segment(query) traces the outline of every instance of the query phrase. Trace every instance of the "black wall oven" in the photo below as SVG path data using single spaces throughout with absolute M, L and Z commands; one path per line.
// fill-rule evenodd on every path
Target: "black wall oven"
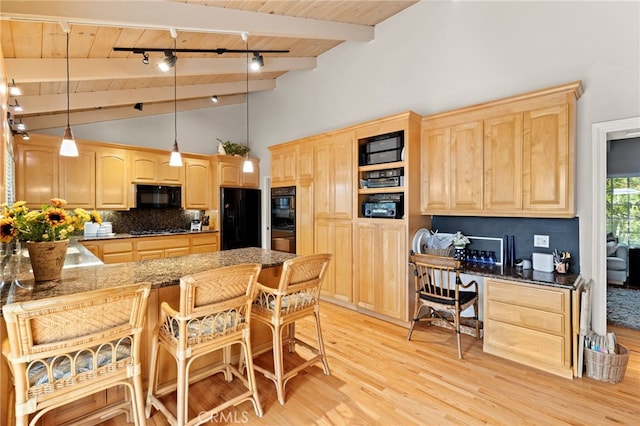
M 296 253 L 295 197 L 295 187 L 271 188 L 271 249 L 293 253 Z

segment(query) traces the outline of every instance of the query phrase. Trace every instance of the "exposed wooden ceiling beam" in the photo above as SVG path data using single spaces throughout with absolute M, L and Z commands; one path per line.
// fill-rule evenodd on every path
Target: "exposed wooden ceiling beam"
M 374 27 L 313 19 L 286 16 L 168 1 L 150 0 L 146 1 L 12 1 L 3 0 L 0 14 L 3 19 L 13 19 L 36 20 L 77 24 L 156 29 L 173 29 L 190 32 L 241 33 L 256 35 L 352 41 L 371 41 L 374 37 Z
M 70 94 L 70 105 L 75 110 L 112 107 L 124 105 L 132 105 L 138 102 L 161 102 L 169 99 L 173 100 L 174 86 L 165 87 L 96 92 L 74 93 Z M 237 94 L 246 90 L 246 82 L 227 83 L 183 86 L 177 86 L 177 99 L 207 98 L 213 95 L 222 95 Z M 20 96 L 20 104 L 24 109 L 23 117 L 55 111 L 66 111 L 67 103 L 66 92 L 65 94 L 30 96 Z M 249 92 L 271 90 L 275 88 L 277 82 L 273 79 L 268 80 L 257 80 L 249 82 Z
M 126 79 L 164 77 L 169 76 L 160 71 L 152 62 L 148 65 L 142 64 L 141 59 L 70 59 L 71 81 Z M 5 58 L 7 75 L 18 76 L 17 83 L 66 81 L 66 59 Z M 179 58 L 179 77 L 185 76 L 235 73 L 243 75 L 246 71 L 246 58 Z M 285 72 L 295 70 L 308 70 L 316 68 L 316 58 L 312 57 L 284 58 L 265 58 L 265 64 L 260 72 Z
M 76 125 L 115 120 L 128 119 L 154 115 L 174 113 L 174 102 L 169 102 L 150 104 L 145 104 L 142 111 L 131 112 L 133 105 L 125 107 L 94 109 L 96 110 L 77 112 L 71 112 L 70 117 L 71 126 Z M 192 99 L 177 102 L 177 111 L 184 111 L 218 107 L 246 103 L 246 97 L 243 93 L 242 95 L 220 96 L 217 104 L 213 104 L 208 98 Z M 66 127 L 67 119 L 66 111 L 65 113 L 43 115 L 39 116 L 24 117 L 23 121 L 29 132 L 33 132 L 38 130 L 62 127 Z

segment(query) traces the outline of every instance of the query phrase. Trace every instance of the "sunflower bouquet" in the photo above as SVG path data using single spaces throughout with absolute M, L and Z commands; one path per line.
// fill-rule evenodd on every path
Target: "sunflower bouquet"
M 0 242 L 7 243 L 17 239 L 23 241 L 42 242 L 62 240 L 68 239 L 75 231 L 82 230 L 86 221 L 101 223 L 102 219 L 97 211 L 89 212 L 81 208 L 77 208 L 72 211 L 64 210 L 65 200 L 54 197 L 48 205 L 43 205 L 41 210 L 29 210 L 25 201 L 17 201 L 11 208 L 5 203 L 1 205 L 0 220 Z

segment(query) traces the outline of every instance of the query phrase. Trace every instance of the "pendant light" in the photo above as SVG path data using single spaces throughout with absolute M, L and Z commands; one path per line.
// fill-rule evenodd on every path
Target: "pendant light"
M 178 147 L 177 138 L 177 69 L 174 61 L 174 142 L 170 158 L 169 166 L 180 167 L 183 165 L 181 155 Z M 176 47 L 176 43 L 177 35 L 174 38 L 174 52 Z
M 245 41 L 246 47 L 246 138 L 247 148 L 249 148 L 249 65 L 249 57 L 248 34 L 243 32 L 243 37 Z M 253 164 L 250 158 L 249 152 L 247 152 L 245 160 L 243 166 L 243 173 L 253 173 L 254 171 Z
M 62 156 L 75 157 L 79 156 L 78 151 L 70 126 L 70 122 L 69 118 L 70 114 L 70 109 L 69 102 L 70 96 L 69 79 L 70 81 L 69 72 L 69 31 L 71 30 L 66 30 L 66 61 L 67 83 L 67 125 L 64 134 L 59 153 Z

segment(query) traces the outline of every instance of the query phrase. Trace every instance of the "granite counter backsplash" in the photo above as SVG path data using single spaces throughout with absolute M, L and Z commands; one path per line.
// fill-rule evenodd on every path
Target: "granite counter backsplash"
M 244 248 L 203 254 L 195 254 L 179 257 L 113 264 L 103 264 L 83 267 L 79 266 L 63 269 L 62 279 L 58 281 L 34 282 L 32 274 L 24 267 L 16 281 L 2 282 L 0 289 L 0 307 L 8 303 L 52 297 L 142 282 L 150 282 L 153 288 L 180 284 L 179 280 L 183 276 L 214 268 L 245 263 L 259 263 L 265 268 L 280 266 L 287 260 L 298 257 L 294 254 L 255 248 Z

